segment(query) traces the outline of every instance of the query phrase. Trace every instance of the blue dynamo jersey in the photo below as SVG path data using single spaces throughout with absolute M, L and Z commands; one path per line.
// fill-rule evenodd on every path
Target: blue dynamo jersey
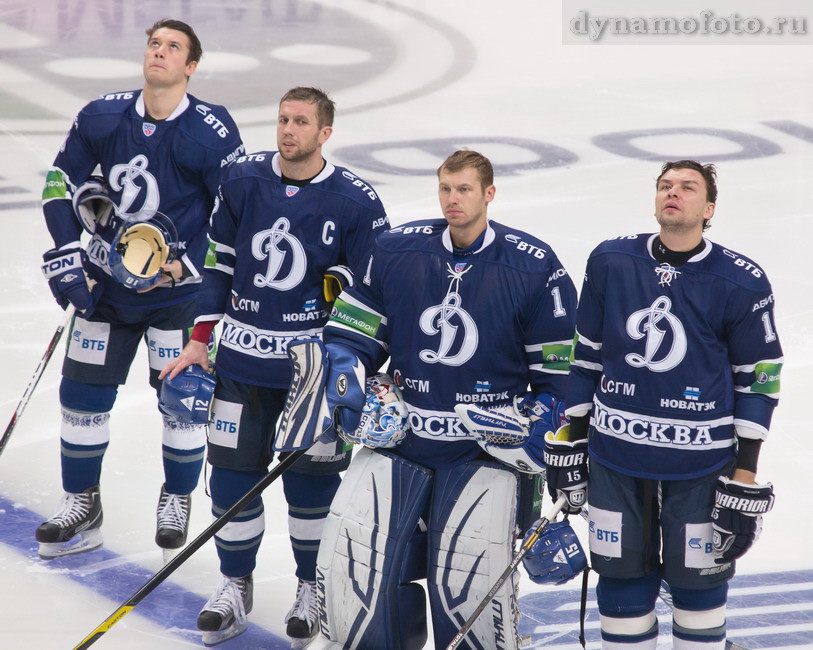
M 371 375 L 390 357 L 388 372 L 400 386 L 409 409 L 410 432 L 396 451 L 424 465 L 435 467 L 473 458 L 481 449 L 462 426 L 453 409 L 458 402 L 473 402 L 486 406 L 510 403 L 513 397 L 527 391 L 530 385 L 536 393 L 545 392 L 564 398 L 575 319 L 576 295 L 573 283 L 549 245 L 525 233 L 491 221 L 480 248 L 466 257 L 455 257 L 445 219 L 414 222 L 388 231 L 378 237 L 372 258 L 352 289 L 342 293 L 324 330 L 325 343 L 339 343 L 353 349 Z
M 367 261 L 376 235 L 389 227 L 389 221 L 375 190 L 349 171 L 329 163 L 307 186 L 299 187 L 282 183 L 278 152 L 261 152 L 239 158 L 225 173 L 211 223 L 211 232 L 197 321 L 224 320 L 216 361 L 218 372 L 243 383 L 272 387 L 288 388 L 292 373 L 287 354 L 287 344 L 296 339 L 318 337 L 328 316 L 323 299 L 323 278 L 328 267 L 343 264 L 355 270 Z
M 762 269 L 744 256 L 706 240 L 704 250 L 679 267 L 658 263 L 650 252 L 655 235 L 642 234 L 605 241 L 590 254 L 580 301 L 568 403 L 570 412 L 577 414 L 591 409 L 590 457 L 620 472 L 634 476 L 658 479 L 689 479 L 711 474 L 732 460 L 735 453 L 735 424 L 745 437 L 765 438 L 779 394 L 779 378 L 783 357 L 774 324 L 772 289 Z
M 224 107 L 203 102 L 188 93 L 167 120 L 154 124 L 145 120 L 145 109 L 141 90 L 106 95 L 88 104 L 80 111 L 48 175 L 43 193 L 43 209 L 49 230 L 57 248 L 80 242 L 81 227 L 71 205 L 72 194 L 99 166 L 121 218 L 115 218 L 107 228 L 99 228 L 86 248 L 90 261 L 99 267 L 104 286 L 101 300 L 123 309 L 153 309 L 189 300 L 198 290 L 206 247 L 206 228 L 223 170 L 244 151 L 236 125 Z M 111 279 L 107 261 L 111 242 L 123 218 L 149 219 L 158 210 L 173 221 L 178 237 L 178 255 L 193 274 L 173 288 L 163 286 L 141 295 Z

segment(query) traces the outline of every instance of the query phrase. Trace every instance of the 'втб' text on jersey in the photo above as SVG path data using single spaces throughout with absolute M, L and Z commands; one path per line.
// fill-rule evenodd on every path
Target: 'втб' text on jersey
M 764 273 L 753 261 L 705 239 L 705 249 L 679 268 L 656 262 L 650 251 L 654 235 L 637 235 L 602 242 L 590 255 L 580 303 L 568 406 L 593 403 L 590 456 L 625 474 L 649 478 L 687 479 L 702 476 L 718 470 L 733 458 L 735 451 L 734 425 L 741 426 L 765 438 L 779 394 L 779 377 L 783 359 L 774 324 L 772 289 Z

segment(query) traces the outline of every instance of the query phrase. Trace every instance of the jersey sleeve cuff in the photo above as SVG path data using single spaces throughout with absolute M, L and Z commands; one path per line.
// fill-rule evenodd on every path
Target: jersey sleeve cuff
M 589 414 L 592 408 L 592 402 L 588 402 L 576 405 L 567 408 L 565 412 L 566 415 L 571 418 L 578 417 Z
M 210 320 L 206 321 L 202 321 L 196 322 L 190 335 L 190 339 L 201 343 L 208 344 L 215 327 L 218 321 L 216 320 Z
M 767 439 L 768 430 L 751 422 L 746 422 L 734 419 L 734 422 L 736 434 L 738 438 L 763 441 L 763 440 Z

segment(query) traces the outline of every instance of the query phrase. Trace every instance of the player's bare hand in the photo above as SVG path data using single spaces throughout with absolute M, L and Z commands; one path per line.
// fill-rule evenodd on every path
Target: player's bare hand
M 159 380 L 163 380 L 165 376 L 169 375 L 170 379 L 174 378 L 182 371 L 189 366 L 195 364 L 199 365 L 205 370 L 209 371 L 208 347 L 206 344 L 198 341 L 190 340 L 181 352 L 179 356 L 168 363 L 159 375 Z
M 138 290 L 138 293 L 145 293 L 151 291 L 157 287 L 166 285 L 172 282 L 181 280 L 183 273 L 183 267 L 180 260 L 174 260 L 161 266 L 161 268 L 164 272 L 164 274 L 156 284 L 146 289 Z

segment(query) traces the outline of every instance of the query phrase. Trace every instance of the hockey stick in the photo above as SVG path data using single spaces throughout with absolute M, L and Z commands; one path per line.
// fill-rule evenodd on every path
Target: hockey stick
M 446 650 L 455 650 L 462 642 L 478 618 L 518 566 L 522 560 L 538 539 L 540 534 L 559 513 L 566 503 L 566 499 L 563 495 L 555 502 L 533 530 L 531 534 L 526 537 L 517 553 L 489 591 L 475 609 L 449 644 Z
M 97 640 L 117 623 L 178 568 L 193 554 L 251 502 L 258 495 L 262 492 L 301 456 L 308 450 L 301 449 L 291 453 L 247 492 L 243 497 L 227 510 L 206 529 L 185 547 L 123 604 L 119 607 L 83 640 L 73 650 L 84 650 L 94 644 Z
M 45 352 L 38 365 L 29 383 L 10 420 L 0 441 L 0 455 L 1 455 L 10 438 L 12 433 L 35 389 L 61 338 L 64 331 L 70 324 L 75 312 L 74 306 L 70 303 L 65 311 L 63 320 L 57 328 L 52 337 Z
M 310 448 L 313 443 L 320 416 L 320 407 L 324 393 L 324 375 L 326 367 L 324 348 L 319 340 L 308 340 L 290 344 L 287 351 L 293 367 L 292 381 L 286 399 L 285 407 L 278 426 L 273 448 L 278 451 L 290 451 L 289 455 L 281 461 L 240 499 L 183 549 L 77 646 L 73 650 L 83 650 L 89 647 L 122 618 L 169 576 L 208 540 L 212 537 Z

